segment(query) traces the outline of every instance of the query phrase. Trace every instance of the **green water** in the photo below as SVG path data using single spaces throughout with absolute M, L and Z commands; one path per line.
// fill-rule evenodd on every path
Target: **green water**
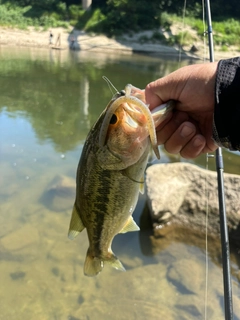
M 140 56 L 110 55 L 99 53 L 38 50 L 0 48 L 0 209 L 0 319 L 16 320 L 21 319 L 101 320 L 110 319 L 203 319 L 205 304 L 205 259 L 204 238 L 193 237 L 195 241 L 189 241 L 189 233 L 186 237 L 167 237 L 158 243 L 153 239 L 151 227 L 144 210 L 146 200 L 141 196 L 134 217 L 141 228 L 140 232 L 119 235 L 114 239 L 113 250 L 126 268 L 128 272 L 122 273 L 106 267 L 98 277 L 88 278 L 83 275 L 83 266 L 88 243 L 85 231 L 73 241 L 68 240 L 67 235 L 72 205 L 74 201 L 74 182 L 76 169 L 84 140 L 91 126 L 110 99 L 112 95 L 107 85 L 102 79 L 103 74 L 109 78 L 117 89 L 122 90 L 127 83 L 131 83 L 137 87 L 144 88 L 147 83 L 179 67 L 178 62 Z M 223 302 L 222 275 L 219 243 L 210 243 L 214 249 L 209 252 L 209 275 L 207 309 L 209 319 L 224 319 Z M 234 319 L 240 319 L 239 259 L 237 251 L 231 255 L 231 266 L 233 271 Z M 225 171 L 240 174 L 239 155 L 224 151 Z M 177 157 L 172 157 L 162 150 L 162 162 L 183 161 Z M 205 167 L 205 157 L 200 157 L 194 163 Z M 176 269 L 183 278 L 182 282 L 177 281 Z M 209 167 L 214 170 L 214 163 L 210 161 Z M 185 60 L 182 65 L 190 63 Z

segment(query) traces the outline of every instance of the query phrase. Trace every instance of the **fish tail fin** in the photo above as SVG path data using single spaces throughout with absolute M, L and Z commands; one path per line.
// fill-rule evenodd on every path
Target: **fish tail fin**
M 112 253 L 110 257 L 104 259 L 104 262 L 110 265 L 114 268 L 120 271 L 126 271 L 124 267 L 118 258 Z
M 110 257 L 106 257 L 102 258 L 94 257 L 90 254 L 89 250 L 88 250 L 84 266 L 84 274 L 87 276 L 91 277 L 95 276 L 102 271 L 103 267 L 104 267 L 104 263 L 111 265 L 114 268 L 120 271 L 126 271 L 119 259 L 112 253 Z
M 102 259 L 97 257 L 92 256 L 89 251 L 89 248 L 88 250 L 85 261 L 84 268 L 84 274 L 87 276 L 91 277 L 95 276 L 102 271 L 104 264 Z

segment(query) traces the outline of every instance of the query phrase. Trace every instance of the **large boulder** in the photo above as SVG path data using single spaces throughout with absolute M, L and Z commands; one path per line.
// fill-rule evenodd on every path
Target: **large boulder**
M 170 222 L 179 224 L 199 230 L 204 231 L 206 227 L 206 215 L 208 212 L 208 231 L 212 234 L 217 234 L 220 232 L 219 213 L 218 190 L 217 173 L 188 163 L 173 163 L 169 164 L 158 164 L 150 166 L 146 172 L 146 184 L 148 204 L 152 220 L 155 226 L 163 226 Z M 240 199 L 240 175 L 224 173 L 224 178 L 225 200 L 228 224 L 230 235 L 235 242 L 240 243 Z

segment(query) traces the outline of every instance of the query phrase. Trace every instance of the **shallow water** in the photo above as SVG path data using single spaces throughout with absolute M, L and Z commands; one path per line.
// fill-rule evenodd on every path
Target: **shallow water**
M 209 270 L 207 300 L 205 305 L 206 279 L 205 271 L 206 261 L 204 235 L 193 234 L 188 230 L 176 230 L 163 239 L 154 239 L 145 208 L 145 198 L 141 196 L 134 216 L 142 231 L 118 236 L 114 239 L 113 250 L 126 268 L 128 272 L 122 273 L 106 267 L 100 275 L 94 278 L 86 278 L 82 271 L 88 244 L 85 230 L 73 241 L 68 240 L 67 235 L 72 205 L 75 197 L 74 182 L 76 169 L 84 140 L 91 126 L 108 102 L 112 95 L 108 87 L 101 78 L 104 74 L 111 80 L 116 88 L 122 90 L 127 82 L 142 88 L 150 81 L 174 70 L 179 66 L 178 62 L 141 56 L 107 55 L 100 53 L 57 51 L 1 48 L 0 55 L 0 174 L 0 197 L 1 201 L 0 230 L 0 319 L 66 319 L 70 320 L 83 319 L 189 319 L 204 319 L 206 304 L 208 319 L 224 319 L 221 256 L 219 241 L 210 240 L 208 258 Z M 234 319 L 240 319 L 239 255 L 237 251 L 232 250 L 231 263 L 234 300 Z M 225 172 L 240 174 L 239 155 L 224 151 Z M 184 161 L 178 157 L 173 157 L 161 150 L 162 162 Z M 194 163 L 205 168 L 205 157 L 200 157 Z M 213 160 L 209 160 L 210 170 L 215 167 Z M 182 65 L 190 62 L 185 60 Z

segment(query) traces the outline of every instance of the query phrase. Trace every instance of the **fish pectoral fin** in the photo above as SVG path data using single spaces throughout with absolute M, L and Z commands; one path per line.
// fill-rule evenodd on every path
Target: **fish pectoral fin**
M 140 186 L 139 190 L 141 194 L 144 194 L 144 175 L 141 179 Z
M 130 216 L 126 223 L 119 233 L 124 233 L 132 231 L 139 231 L 140 229 L 139 227 L 133 219 L 132 216 Z
M 144 194 L 144 183 L 141 183 L 140 186 L 139 190 L 141 194 Z
M 69 239 L 73 240 L 85 227 L 86 226 L 84 226 L 79 214 L 78 213 L 76 207 L 75 203 L 72 211 L 72 215 L 70 223 L 68 235 Z

